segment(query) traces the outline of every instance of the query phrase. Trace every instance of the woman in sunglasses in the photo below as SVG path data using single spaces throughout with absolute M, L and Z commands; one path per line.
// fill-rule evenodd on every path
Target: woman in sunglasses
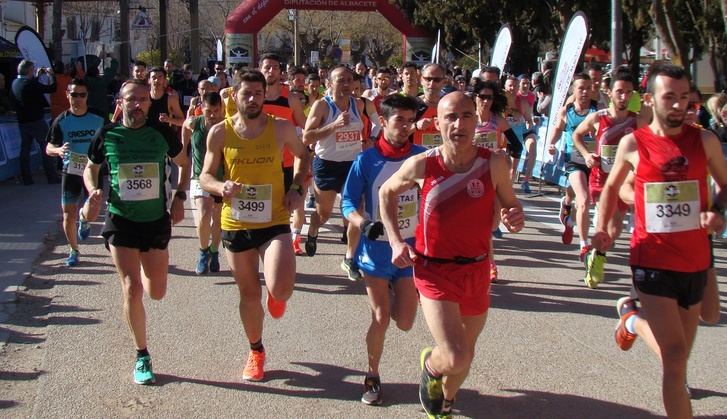
M 497 83 L 493 81 L 484 81 L 478 78 L 474 82 L 473 93 L 478 119 L 474 140 L 479 146 L 487 148 L 494 152 L 503 153 L 507 152 L 513 160 L 512 167 L 516 166 L 523 149 L 522 144 L 506 119 L 501 116 L 507 106 L 507 99 Z M 490 277 L 492 282 L 497 281 L 497 269 L 494 259 L 494 248 L 490 245 Z M 496 206 L 493 216 L 497 218 L 492 223 L 498 227 L 493 231 L 493 237 L 502 238 L 502 233 L 499 227 L 499 205 Z

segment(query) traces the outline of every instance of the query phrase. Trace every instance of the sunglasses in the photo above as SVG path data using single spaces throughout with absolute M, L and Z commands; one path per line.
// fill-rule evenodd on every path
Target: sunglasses
M 423 76 L 422 78 L 424 81 L 431 82 L 429 81 L 433 82 L 438 83 L 443 81 L 445 79 L 441 77 L 429 77 Z
M 86 98 L 88 94 L 87 92 L 69 92 L 70 96 L 74 98 Z
M 476 98 L 477 97 L 482 100 L 492 100 L 494 96 L 491 93 L 490 95 L 484 94 L 476 94 Z

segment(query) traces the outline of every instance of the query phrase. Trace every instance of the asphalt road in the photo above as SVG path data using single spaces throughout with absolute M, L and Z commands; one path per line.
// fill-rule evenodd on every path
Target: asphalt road
M 265 318 L 264 342 L 268 356 L 265 381 L 256 384 L 241 382 L 241 370 L 249 349 L 237 313 L 237 290 L 224 260 L 221 273 L 202 276 L 194 275 L 197 250 L 190 210 L 184 223 L 174 228 L 171 250 L 168 295 L 161 301 L 146 300 L 150 348 L 158 381 L 156 387 L 132 384 L 133 345 L 122 318 L 119 283 L 109 255 L 98 236 L 101 224 L 95 224 L 92 237 L 81 247 L 81 265 L 71 269 L 61 265 L 66 255 L 65 239 L 56 227 L 17 293 L 15 301 L 3 304 L 6 319 L 2 327 L 6 340 L 0 355 L 0 415 L 7 417 L 237 417 L 424 418 L 417 396 L 419 350 L 433 342 L 420 315 L 409 333 L 390 327 L 381 367 L 385 406 L 372 408 L 359 402 L 366 363 L 364 336 L 370 317 L 364 284 L 349 282 L 339 267 L 344 248 L 340 241 L 340 216 L 321 231 L 318 256 L 297 258 L 299 276 L 284 319 Z M 616 319 L 614 301 L 629 292 L 630 280 L 627 268 L 627 238 L 621 239 L 608 258 L 606 283 L 594 291 L 583 286 L 577 246 L 560 244 L 555 191 L 545 197 L 522 197 L 528 217 L 526 230 L 494 242 L 501 281 L 492 287 L 492 306 L 485 330 L 480 338 L 474 364 L 455 405 L 458 416 L 478 418 L 643 418 L 663 416 L 658 361 L 641 342 L 625 353 L 612 342 Z M 701 417 L 727 417 L 727 330 L 724 320 L 717 326 L 701 326 L 690 361 L 689 376 L 695 414 Z M 724 279 L 727 251 L 720 241 L 716 249 L 718 274 Z M 18 224 L 18 219 L 0 219 L 3 230 Z M 32 203 L 17 193 L 6 198 Z M 727 287 L 721 279 L 723 306 Z M 39 205 L 58 205 L 55 197 L 51 200 Z

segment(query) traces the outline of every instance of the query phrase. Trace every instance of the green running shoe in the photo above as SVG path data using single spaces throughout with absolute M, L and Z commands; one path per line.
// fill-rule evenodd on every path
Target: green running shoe
M 444 400 L 442 377 L 436 378 L 430 375 L 426 367 L 426 360 L 431 356 L 432 350 L 431 346 L 422 350 L 420 356 L 420 365 L 422 370 L 421 381 L 419 387 L 419 394 L 420 402 L 426 413 L 429 418 L 437 418 L 441 413 Z
M 585 257 L 586 274 L 584 280 L 585 284 L 590 288 L 595 289 L 604 279 L 604 267 L 606 260 L 606 254 L 599 252 L 595 249 L 592 249 Z
M 136 384 L 145 385 L 154 384 L 156 381 L 152 368 L 151 359 L 149 355 L 137 358 L 134 371 L 134 381 Z

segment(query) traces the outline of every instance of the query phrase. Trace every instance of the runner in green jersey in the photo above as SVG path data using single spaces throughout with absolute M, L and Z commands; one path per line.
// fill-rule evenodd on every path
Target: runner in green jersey
M 122 123 L 105 126 L 93 139 L 88 154 L 89 161 L 84 172 L 84 181 L 90 196 L 83 208 L 84 219 L 94 221 L 98 215 L 101 203 L 102 193 L 97 184 L 99 167 L 104 161 L 108 162 L 111 179 L 107 213 L 102 234 L 110 251 L 121 280 L 124 305 L 123 311 L 137 349 L 137 357 L 134 372 L 134 382 L 138 384 L 153 384 L 155 380 L 147 347 L 145 314 L 143 302 L 143 290 L 155 301 L 163 298 L 166 291 L 168 268 L 168 243 L 171 236 L 171 225 L 183 219 L 186 184 L 185 177 L 180 175 L 179 190 L 172 201 L 169 182 L 169 157 L 181 168 L 187 167 L 187 158 L 175 133 L 167 126 L 152 122 L 153 127 L 146 124 L 150 101 L 149 87 L 142 80 L 129 80 L 122 86 L 118 103 L 123 113 Z M 167 203 L 171 201 L 171 215 L 167 210 Z

